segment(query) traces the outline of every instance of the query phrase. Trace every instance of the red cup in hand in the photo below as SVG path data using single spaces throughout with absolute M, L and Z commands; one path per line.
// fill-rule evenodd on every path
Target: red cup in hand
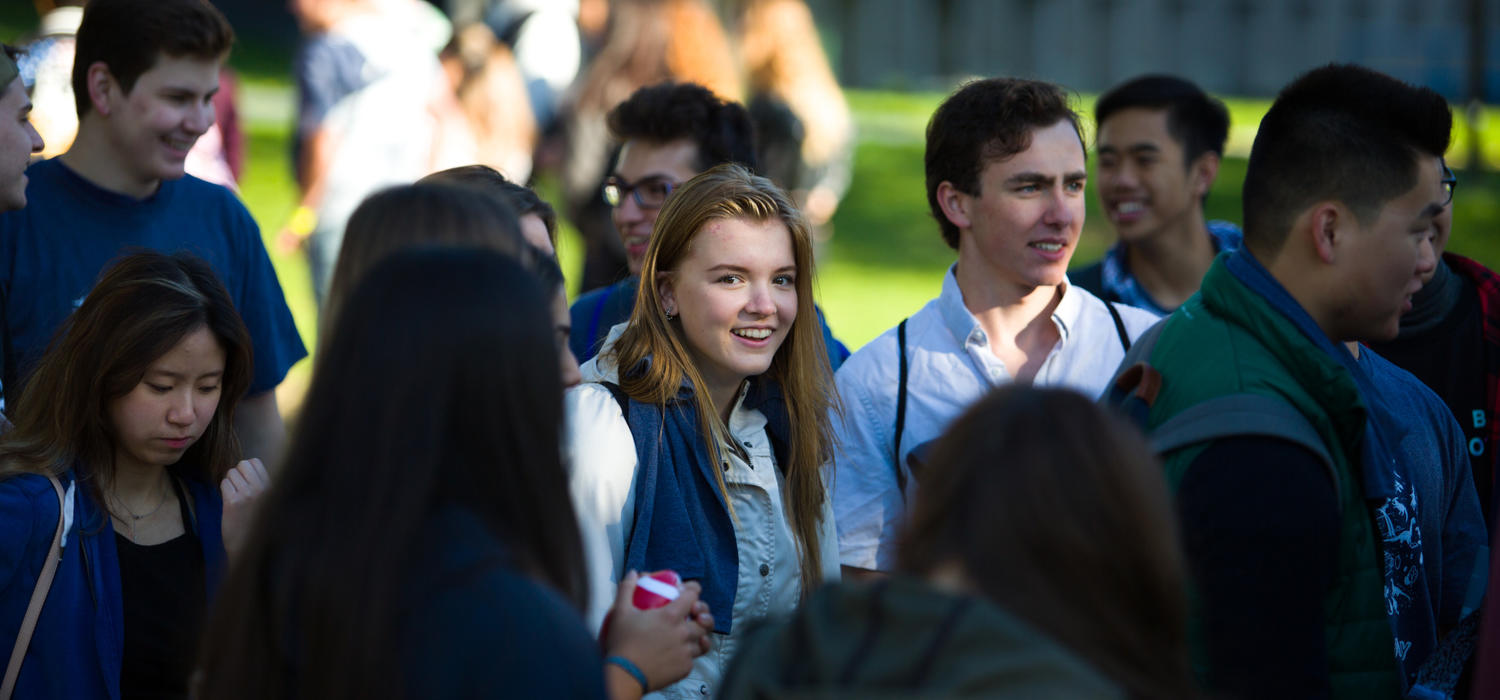
M 664 607 L 679 597 L 681 593 L 682 581 L 678 574 L 671 570 L 663 570 L 643 575 L 638 579 L 631 601 L 634 607 L 641 610 L 648 610 Z M 605 617 L 601 626 L 599 638 L 601 644 L 607 641 L 612 610 Z

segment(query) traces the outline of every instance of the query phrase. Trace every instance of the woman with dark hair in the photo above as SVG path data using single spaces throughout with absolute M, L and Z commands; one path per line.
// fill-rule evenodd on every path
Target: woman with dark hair
M 806 222 L 780 188 L 737 165 L 721 165 L 688 181 L 665 201 L 647 250 L 632 318 L 609 336 L 600 355 L 583 368 L 587 383 L 570 392 L 569 401 L 574 498 L 583 518 L 607 534 L 607 546 L 590 551 L 591 618 L 597 620 L 614 585 L 631 570 L 671 569 L 703 585 L 705 599 L 718 614 L 714 651 L 698 659 L 687 679 L 675 685 L 646 676 L 666 697 L 698 697 L 713 690 L 745 627 L 757 618 L 791 611 L 809 591 L 839 575 L 836 535 L 822 468 L 830 453 L 831 373 L 813 306 L 813 246 Z
M 206 263 L 185 254 L 140 253 L 123 259 L 107 270 L 57 334 L 13 409 L 14 427 L 0 439 L 0 556 L 0 628 L 25 654 L 13 687 L 15 698 L 185 697 L 200 625 L 227 558 L 243 539 L 251 505 L 268 480 L 257 459 L 234 465 L 240 454 L 232 422 L 235 405 L 248 389 L 252 371 L 250 338 L 227 293 Z M 36 591 L 47 597 L 28 639 L 21 630 Z M 61 523 L 60 555 L 49 587 L 43 581 Z
M 725 698 L 750 698 L 769 688 L 818 689 L 835 695 L 901 691 L 919 695 L 1012 698 L 1190 698 L 1196 694 L 1187 659 L 1185 569 L 1163 472 L 1139 433 L 1078 393 L 1010 384 L 992 392 L 955 420 L 931 453 L 898 553 L 898 575 L 877 582 L 833 587 L 822 592 L 789 621 L 760 630 L 747 640 L 725 683 Z
M 578 618 L 587 588 L 577 525 L 560 456 L 561 392 L 544 291 L 517 261 L 492 251 L 446 247 L 396 251 L 375 265 L 352 290 L 321 351 L 328 359 L 316 371 L 281 475 L 214 609 L 203 651 L 201 698 L 534 697 L 603 697 L 605 680 L 598 648 Z M 616 632 L 605 645 L 611 654 L 641 665 L 685 674 L 701 638 L 696 591 L 690 589 L 673 604 L 652 612 L 616 606 Z M 634 680 L 611 676 L 611 686 L 632 687 Z M 628 602 L 633 585 L 620 589 Z

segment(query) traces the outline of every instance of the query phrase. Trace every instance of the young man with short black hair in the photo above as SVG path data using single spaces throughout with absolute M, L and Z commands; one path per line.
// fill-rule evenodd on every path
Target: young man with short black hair
M 1215 260 L 1196 294 L 1149 335 L 1137 350 L 1160 375 L 1159 388 L 1135 393 L 1144 402 L 1146 427 L 1159 441 L 1169 422 L 1223 400 L 1254 402 L 1218 436 L 1165 449 L 1164 467 L 1176 501 L 1195 590 L 1191 614 L 1195 662 L 1212 691 L 1235 697 L 1405 697 L 1442 628 L 1462 615 L 1463 586 L 1433 593 L 1470 580 L 1475 545 L 1444 541 L 1424 563 L 1425 539 L 1447 537 L 1449 509 L 1478 509 L 1464 481 L 1412 457 L 1449 448 L 1453 434 L 1425 424 L 1437 399 L 1370 352 L 1351 353 L 1353 341 L 1390 339 L 1433 262 L 1434 219 L 1444 210 L 1440 157 L 1448 146 L 1451 117 L 1443 97 L 1358 66 L 1334 65 L 1308 72 L 1283 90 L 1260 125 L 1244 182 L 1244 248 Z
M 226 189 L 184 174 L 184 162 L 194 143 L 215 121 L 211 99 L 219 85 L 219 70 L 233 42 L 233 32 L 221 13 L 205 0 L 92 0 L 78 30 L 73 85 L 81 124 L 75 141 L 63 156 L 31 165 L 26 193 L 30 207 L 0 215 L 0 292 L 3 296 L 3 388 L 8 402 L 24 392 L 25 379 L 55 331 L 83 299 L 104 267 L 131 248 L 190 252 L 209 261 L 229 291 L 254 340 L 255 369 L 251 392 L 239 405 L 234 421 L 246 456 L 275 460 L 285 433 L 273 391 L 292 364 L 306 355 L 256 226 L 245 207 Z
M 1069 274 L 1072 282 L 1107 300 L 1131 305 L 1160 314 L 1169 313 L 1195 292 L 1216 253 L 1240 247 L 1241 229 L 1226 221 L 1205 221 L 1204 200 L 1218 172 L 1229 125 L 1229 115 L 1223 104 L 1184 79 L 1165 75 L 1146 75 L 1119 85 L 1101 97 L 1095 107 L 1097 164 L 1096 183 L 1101 205 L 1119 240 L 1101 260 Z
M 1067 281 L 1065 273 L 1081 232 L 1085 211 L 1086 161 L 1078 118 L 1061 87 L 1042 82 L 1000 78 L 967 83 L 939 107 L 928 125 L 925 161 L 928 203 L 946 244 L 957 251 L 957 261 L 945 275 L 940 297 L 851 356 L 835 377 L 845 413 L 833 419 L 837 436 L 831 483 L 844 572 L 891 571 L 899 529 L 920 478 L 920 455 L 954 418 L 993 386 L 1014 382 L 1070 387 L 1097 399 L 1134 338 L 1157 319 L 1154 315 L 1126 306 L 1112 306 Z

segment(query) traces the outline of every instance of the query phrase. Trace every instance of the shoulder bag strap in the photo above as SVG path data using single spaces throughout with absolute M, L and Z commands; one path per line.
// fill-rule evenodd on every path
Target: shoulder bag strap
M 61 542 L 65 519 L 64 507 L 65 499 L 61 485 L 55 476 L 48 475 L 48 478 L 57 495 L 59 508 L 58 524 L 48 554 L 33 592 L 25 615 L 19 630 L 0 690 L 0 699 L 9 700 L 13 693 L 19 672 L 41 611 L 51 586 L 61 554 Z
M 898 390 L 895 423 L 893 463 L 899 491 L 904 495 L 906 490 L 906 479 L 901 468 L 901 443 L 904 430 L 907 389 L 908 367 L 906 352 L 906 328 L 908 319 L 903 319 L 898 325 L 897 329 L 898 349 Z

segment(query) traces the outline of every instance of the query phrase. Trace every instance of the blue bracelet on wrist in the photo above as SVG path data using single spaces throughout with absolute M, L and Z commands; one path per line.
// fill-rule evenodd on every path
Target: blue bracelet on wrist
M 650 691 L 646 676 L 640 668 L 626 658 L 617 656 L 609 656 L 604 659 L 605 664 L 612 664 L 620 668 L 629 674 L 640 684 L 643 695 Z

